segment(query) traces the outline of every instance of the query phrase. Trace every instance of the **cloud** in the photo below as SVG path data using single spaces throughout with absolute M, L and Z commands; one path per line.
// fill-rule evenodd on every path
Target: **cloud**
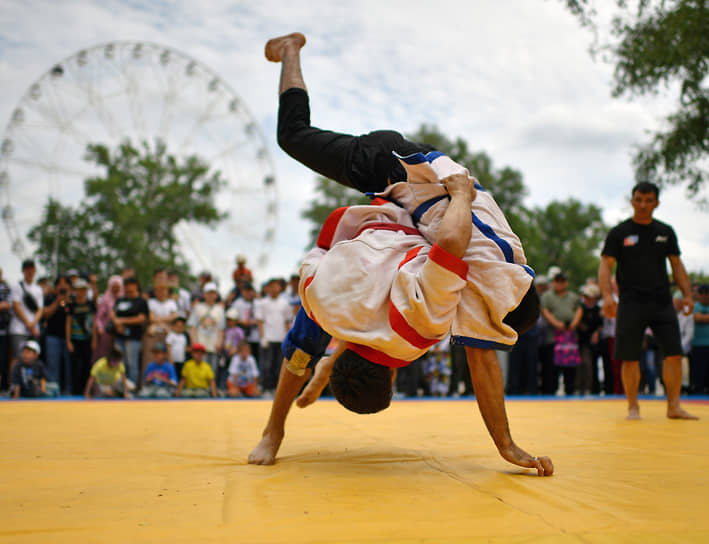
M 0 7 L 0 123 L 8 118 L 28 87 L 56 62 L 83 49 L 108 41 L 133 40 L 162 44 L 193 57 L 220 75 L 244 102 L 263 133 L 278 176 L 281 217 L 272 263 L 258 275 L 287 274 L 298 265 L 309 227 L 299 214 L 313 196 L 314 174 L 285 155 L 277 146 L 275 135 L 279 66 L 264 61 L 262 48 L 268 38 L 298 29 L 305 32 L 309 40 L 303 52 L 303 69 L 311 97 L 314 124 L 354 134 L 385 127 L 411 133 L 422 123 L 433 123 L 452 138 L 464 137 L 472 148 L 487 151 L 497 167 L 519 168 L 530 191 L 526 204 L 539 205 L 571 196 L 603 206 L 608 217 L 628 214 L 624 206 L 632 179 L 629 156 L 634 143 L 645 139 L 645 130 L 657 127 L 664 113 L 671 109 L 671 100 L 665 97 L 628 100 L 610 98 L 612 66 L 591 60 L 586 49 L 591 40 L 560 2 L 526 2 L 522 0 L 494 4 L 445 0 L 432 5 L 401 0 L 365 0 L 352 4 L 315 0 L 307 4 L 269 0 L 258 2 L 215 0 L 203 5 L 186 0 L 165 1 L 77 0 L 32 2 L 30 10 L 25 2 L 10 0 Z M 676 227 L 688 261 L 709 270 L 709 243 L 695 232 L 706 216 L 696 215 L 679 190 L 675 207 L 669 194 L 659 211 Z M 0 247 L 5 263 L 10 248 Z M 684 223 L 687 217 L 694 217 L 694 225 Z M 239 241 L 232 240 L 235 255 Z

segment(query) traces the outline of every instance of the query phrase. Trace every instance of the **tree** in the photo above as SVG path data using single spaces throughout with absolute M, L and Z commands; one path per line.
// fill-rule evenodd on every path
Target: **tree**
M 494 197 L 514 231 L 522 241 L 529 265 L 541 273 L 553 265 L 562 266 L 574 286 L 582 284 L 586 278 L 596 275 L 599 261 L 599 253 L 607 228 L 603 223 L 600 209 L 593 205 L 585 205 L 573 199 L 563 202 L 553 202 L 543 208 L 527 209 L 522 202 L 528 191 L 524 184 L 521 172 L 510 167 L 495 169 L 491 158 L 484 151 L 472 152 L 462 138 L 452 140 L 443 135 L 436 126 L 424 124 L 414 133 L 406 137 L 411 140 L 429 144 L 467 168 Z M 343 206 L 369 203 L 369 198 L 325 178 L 318 177 L 316 190 L 322 195 L 313 200 L 302 216 L 313 221 L 310 248 L 314 244 L 323 222 L 334 209 Z
M 553 201 L 545 207 L 536 208 L 529 213 L 530 227 L 526 229 L 527 239 L 523 241 L 528 262 L 540 273 L 545 273 L 550 266 L 559 266 L 567 274 L 570 284 L 574 287 L 582 285 L 588 277 L 597 277 L 600 249 L 608 228 L 603 222 L 600 208 L 592 204 L 586 205 L 572 198 L 564 202 Z
M 441 133 L 435 125 L 423 124 L 416 132 L 406 136 L 409 140 L 426 143 L 449 156 L 454 160 L 467 168 L 480 182 L 484 187 L 492 192 L 515 232 L 522 232 L 525 228 L 525 210 L 522 204 L 522 199 L 528 192 L 523 183 L 521 172 L 508 167 L 497 171 L 493 169 L 492 160 L 485 152 L 470 152 L 467 142 L 460 138 L 451 140 Z M 303 217 L 312 221 L 313 226 L 310 232 L 310 248 L 314 244 L 322 224 L 330 213 L 338 207 L 360 204 L 367 204 L 371 201 L 353 189 L 346 188 L 326 178 L 318 177 L 316 181 L 316 191 L 321 195 L 312 201 L 309 208 L 302 213 Z
M 85 180 L 85 197 L 76 208 L 66 207 L 51 199 L 47 203 L 40 223 L 30 230 L 30 239 L 38 244 L 37 258 L 44 266 L 64 271 L 69 267 L 83 267 L 105 278 L 125 264 L 134 267 L 141 282 L 148 282 L 155 267 L 165 266 L 187 271 L 188 267 L 179 253 L 174 228 L 178 222 L 185 220 L 214 226 L 223 216 L 214 205 L 214 195 L 225 182 L 219 172 L 209 172 L 209 165 L 195 155 L 180 159 L 168 153 L 165 144 L 158 140 L 151 146 L 145 141 L 139 149 L 126 140 L 113 151 L 101 144 L 88 145 L 85 159 L 104 169 L 104 175 Z
M 679 96 L 676 111 L 666 118 L 666 126 L 651 137 L 649 142 L 639 146 L 633 157 L 636 178 L 653 181 L 659 185 L 685 185 L 688 197 L 697 197 L 709 175 L 707 164 L 709 156 L 709 87 L 705 84 L 709 67 L 709 7 L 706 0 L 638 0 L 632 8 L 626 0 L 616 0 L 617 12 L 612 18 L 610 42 L 601 44 L 596 40 L 592 48 L 592 52 L 603 51 L 610 53 L 610 58 L 615 64 L 613 96 L 658 94 L 661 89 L 677 88 Z M 567 6 L 580 20 L 582 24 L 592 29 L 597 36 L 599 15 L 589 0 L 564 0 Z M 698 201 L 706 205 L 706 198 L 702 197 Z

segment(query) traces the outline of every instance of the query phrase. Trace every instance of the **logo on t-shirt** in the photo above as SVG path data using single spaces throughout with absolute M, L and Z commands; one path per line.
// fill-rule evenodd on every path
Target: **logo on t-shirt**
M 624 238 L 623 242 L 623 246 L 627 247 L 629 246 L 633 246 L 637 244 L 639 240 L 639 235 L 635 234 L 634 235 L 630 235 Z
M 668 236 L 658 235 L 655 240 L 657 242 L 659 242 L 664 243 L 668 241 Z

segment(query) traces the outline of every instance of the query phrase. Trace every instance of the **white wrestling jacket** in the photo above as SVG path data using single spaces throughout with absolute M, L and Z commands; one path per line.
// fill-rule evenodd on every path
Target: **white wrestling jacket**
M 334 337 L 349 342 L 348 347 L 371 361 L 394 367 L 404 366 L 422 355 L 449 332 L 461 298 L 461 291 L 466 285 L 467 263 L 429 242 L 414 227 L 409 213 L 398 205 L 376 198 L 372 205 L 341 208 L 332 213 L 323 227 L 316 247 L 307 254 L 300 269 L 300 294 L 304 310 L 323 329 Z
M 527 264 L 521 241 L 511 229 L 504 215 L 490 194 L 476 181 L 477 196 L 472 203 L 473 230 L 470 242 L 463 258 L 468 265 L 467 284 L 452 324 L 452 342 L 473 347 L 510 350 L 517 341 L 517 332 L 502 321 L 505 316 L 518 306 L 533 282 L 534 273 Z M 386 191 L 375 195 L 397 203 L 410 213 L 418 230 L 430 241 L 435 239 L 437 229 L 448 205 L 447 191 L 439 180 L 455 173 L 469 173 L 466 169 L 442 153 L 435 151 L 425 155 L 420 153 L 405 157 L 397 156 L 407 172 L 408 181 L 395 183 L 389 186 Z

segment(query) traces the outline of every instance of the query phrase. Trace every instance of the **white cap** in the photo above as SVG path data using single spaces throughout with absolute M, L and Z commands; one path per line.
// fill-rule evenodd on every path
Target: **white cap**
M 215 282 L 209 282 L 204 285 L 203 290 L 204 293 L 211 291 L 218 292 L 217 286 Z
M 237 309 L 232 307 L 225 314 L 226 319 L 238 320 L 239 316 L 239 313 Z
M 23 348 L 28 348 L 32 350 L 37 354 L 41 353 L 40 352 L 40 347 L 38 343 L 33 340 L 29 340 L 25 342 L 24 341 Z
M 596 298 L 600 297 L 600 289 L 597 285 L 593 284 L 586 284 L 580 289 L 580 293 L 584 296 L 591 298 Z

